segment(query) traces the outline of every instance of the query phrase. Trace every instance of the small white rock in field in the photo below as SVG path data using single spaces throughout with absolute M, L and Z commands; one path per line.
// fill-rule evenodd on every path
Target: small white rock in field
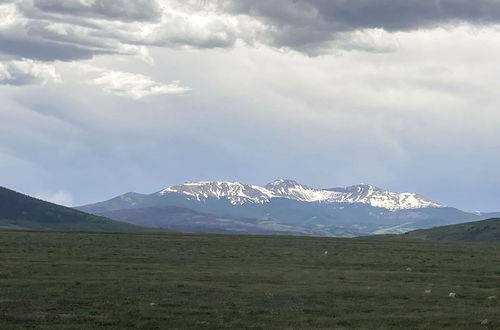
M 430 291 L 432 290 L 429 289 L 425 290 L 425 292 L 426 294 L 430 294 L 432 292 Z
M 153 306 L 157 305 L 155 304 L 157 303 L 152 302 L 148 305 Z
M 328 251 L 326 249 L 324 252 L 324 255 L 327 255 L 328 253 Z
M 450 298 L 455 298 L 456 297 L 456 293 L 452 292 L 450 292 L 449 295 Z
M 407 267 L 406 270 L 407 271 L 412 271 L 412 268 L 411 267 Z
M 497 298 L 497 296 L 493 295 L 494 296 L 490 296 L 486 299 L 490 300 L 493 300 Z
M 489 322 L 489 320 L 487 319 L 483 319 L 480 324 L 483 325 L 487 325 Z

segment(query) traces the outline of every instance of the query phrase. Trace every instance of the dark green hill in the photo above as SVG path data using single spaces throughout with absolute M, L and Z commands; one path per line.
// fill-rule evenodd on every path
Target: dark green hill
M 397 238 L 412 239 L 452 241 L 466 241 L 489 242 L 500 242 L 500 218 L 494 218 L 485 220 L 445 226 L 437 227 L 429 229 L 411 231 L 405 234 L 393 236 Z
M 137 226 L 112 220 L 104 217 L 96 216 L 73 209 L 36 199 L 8 189 L 0 187 L 0 228 L 23 229 L 46 230 L 66 230 L 89 231 L 137 231 L 143 229 Z

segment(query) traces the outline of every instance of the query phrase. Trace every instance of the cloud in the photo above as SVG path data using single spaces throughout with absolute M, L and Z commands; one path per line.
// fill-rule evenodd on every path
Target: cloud
M 58 190 L 57 192 L 53 193 L 40 193 L 36 194 L 36 198 L 56 204 L 70 207 L 71 206 L 73 205 L 73 199 L 71 194 L 67 192 L 62 190 Z
M 157 21 L 161 16 L 161 9 L 158 2 L 153 0 L 84 0 L 38 0 L 33 2 L 34 7 L 45 13 L 51 13 L 67 15 L 73 15 L 81 17 L 101 18 L 113 20 L 132 21 Z
M 391 40 L 385 41 L 374 35 L 373 31 L 395 32 L 400 31 L 409 31 L 461 24 L 484 25 L 500 23 L 500 3 L 495 0 L 472 2 L 468 0 L 381 0 L 377 1 L 365 0 L 352 1 L 338 0 L 283 0 L 267 1 L 221 0 L 206 1 L 198 0 L 118 0 L 114 1 L 98 0 L 13 0 L 0 5 L 0 54 L 16 58 L 23 57 L 45 61 L 89 59 L 96 55 L 109 54 L 135 56 L 150 61 L 146 47 L 153 46 L 172 48 L 231 48 L 239 40 L 252 44 L 263 44 L 278 48 L 291 49 L 312 55 L 330 52 L 335 49 L 374 51 L 393 51 Z
M 202 48 L 227 48 L 233 46 L 237 39 L 244 37 L 239 30 L 239 20 L 227 14 L 214 11 L 205 11 L 199 10 L 183 5 L 177 5 L 169 8 L 165 8 L 161 22 L 155 26 L 151 26 L 145 35 L 138 35 L 142 40 L 135 39 L 131 41 L 148 45 L 173 48 L 185 47 Z
M 229 0 L 224 3 L 225 10 L 236 15 L 246 15 L 261 20 L 266 26 L 266 35 L 269 44 L 278 47 L 287 47 L 307 53 L 316 53 L 324 51 L 333 41 L 346 38 L 352 32 L 368 29 L 382 29 L 389 32 L 417 30 L 466 23 L 483 25 L 500 23 L 500 2 L 493 0 L 487 0 L 476 2 L 465 0 L 404 0 L 359 0 L 355 1 L 337 0 L 287 0 L 261 1 Z
M 238 38 L 237 20 L 229 15 L 197 5 L 195 1 L 159 1 L 149 0 L 131 1 L 123 0 L 115 1 L 93 0 L 43 0 L 37 1 L 15 0 L 10 3 L 0 3 L 0 55 L 16 58 L 25 57 L 45 61 L 68 61 L 91 58 L 95 55 L 112 54 L 135 56 L 150 61 L 145 47 L 154 46 L 180 48 L 184 47 L 205 48 L 231 47 Z
M 168 84 L 159 83 L 146 76 L 141 74 L 94 68 L 95 71 L 99 72 L 97 77 L 89 81 L 89 83 L 99 86 L 105 93 L 115 95 L 128 97 L 137 100 L 148 96 L 172 94 L 181 94 L 190 90 L 190 87 L 180 86 L 178 81 L 174 81 Z
M 123 35 L 129 35 L 141 30 L 142 25 L 138 23 L 116 20 L 109 20 L 104 18 L 78 17 L 79 11 L 75 10 L 72 14 L 47 12 L 33 6 L 33 2 L 23 1 L 0 5 L 0 56 L 16 59 L 23 58 L 29 58 L 42 61 L 53 61 L 57 60 L 68 61 L 91 58 L 95 55 L 108 54 L 131 55 L 143 58 L 148 57 L 145 53 L 144 46 L 121 40 L 118 36 L 113 35 L 113 31 L 120 30 Z M 67 4 L 75 2 L 69 0 Z
M 47 64 L 34 61 L 30 59 L 25 59 L 21 60 L 17 60 L 4 63 L 0 62 L 0 85 L 14 85 L 45 84 L 51 82 L 60 82 L 60 77 L 56 72 L 54 66 Z
M 104 93 L 112 95 L 124 96 L 136 100 L 150 96 L 172 94 L 181 94 L 191 90 L 189 87 L 181 86 L 179 81 L 173 81 L 167 84 L 154 81 L 149 77 L 142 74 L 111 70 L 82 63 L 72 63 L 68 66 L 73 69 L 77 74 L 77 81 L 72 81 L 71 77 L 67 77 L 66 82 L 84 83 L 100 87 Z M 0 85 L 12 85 L 16 86 L 31 85 L 45 85 L 48 83 L 59 83 L 62 81 L 61 76 L 57 73 L 54 65 L 28 59 L 17 60 L 4 62 L 0 62 Z

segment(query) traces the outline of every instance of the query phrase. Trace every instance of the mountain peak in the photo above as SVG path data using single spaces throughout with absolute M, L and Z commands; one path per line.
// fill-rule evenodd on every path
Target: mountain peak
M 205 200 L 209 198 L 215 198 L 217 199 L 226 198 L 234 205 L 240 205 L 246 202 L 261 203 L 270 201 L 269 191 L 262 187 L 235 182 L 225 181 L 194 181 L 169 187 L 157 193 L 160 196 L 170 193 L 175 193 L 187 195 L 199 201 Z
M 351 186 L 326 189 L 328 191 L 334 192 L 342 194 L 342 200 L 351 203 L 365 203 L 376 207 L 380 207 L 392 210 L 403 209 L 409 209 L 431 207 L 442 207 L 443 205 L 434 202 L 416 193 L 397 193 L 388 191 L 369 184 L 359 184 Z
M 285 189 L 294 187 L 299 186 L 303 186 L 296 181 L 291 179 L 278 179 L 269 183 L 264 187 L 271 190 L 273 189 L 280 188 L 285 188 Z
M 358 184 L 349 186 L 326 189 L 330 191 L 347 192 L 357 192 L 359 193 L 373 191 L 378 191 L 383 192 L 388 190 L 386 190 L 378 187 L 371 184 L 363 183 Z
M 269 190 L 276 197 L 285 198 L 308 202 L 320 202 L 325 201 L 329 199 L 333 193 L 322 190 L 313 189 L 299 183 L 294 180 L 286 179 L 280 179 L 272 182 L 266 185 L 265 189 Z

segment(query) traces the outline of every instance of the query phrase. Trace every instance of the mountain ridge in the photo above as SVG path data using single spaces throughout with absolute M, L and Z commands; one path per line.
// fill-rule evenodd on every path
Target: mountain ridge
M 105 201 L 78 207 L 80 210 L 98 215 L 103 215 L 120 220 L 126 219 L 132 223 L 137 223 L 147 215 L 161 216 L 165 219 L 173 219 L 163 211 L 157 210 L 174 206 L 189 209 L 195 212 L 207 213 L 219 218 L 237 219 L 251 219 L 257 221 L 269 221 L 298 228 L 302 231 L 317 235 L 351 237 L 384 233 L 385 234 L 399 233 L 436 226 L 485 219 L 485 215 L 469 213 L 433 202 L 415 193 L 395 193 L 367 184 L 325 189 L 313 189 L 292 180 L 279 179 L 264 186 L 249 185 L 238 182 L 224 181 L 193 181 L 178 185 L 171 186 L 151 194 L 127 193 Z M 143 209 L 140 214 L 132 209 Z M 414 208 L 416 199 L 420 207 Z
M 129 232 L 146 230 L 148 229 L 135 226 L 130 224 L 91 214 L 38 199 L 6 188 L 0 186 L 0 228 L 5 229 L 57 230 L 100 231 L 124 231 Z
M 445 226 L 441 226 L 428 229 L 420 229 L 393 236 L 387 236 L 387 238 L 393 239 L 416 240 L 456 241 L 473 242 L 500 242 L 500 218 L 492 218 L 490 219 L 463 223 Z
M 361 184 L 350 186 L 325 189 L 314 189 L 290 179 L 277 179 L 263 186 L 253 185 L 230 181 L 192 181 L 168 187 L 157 192 L 158 197 L 170 193 L 176 193 L 186 195 L 201 201 L 210 198 L 228 198 L 233 205 L 240 205 L 247 203 L 267 203 L 273 198 L 286 198 L 306 202 L 335 203 L 360 203 L 392 210 L 413 209 L 431 207 L 444 207 L 444 205 L 432 201 L 421 195 L 409 192 L 399 193 L 388 191 L 369 184 Z

